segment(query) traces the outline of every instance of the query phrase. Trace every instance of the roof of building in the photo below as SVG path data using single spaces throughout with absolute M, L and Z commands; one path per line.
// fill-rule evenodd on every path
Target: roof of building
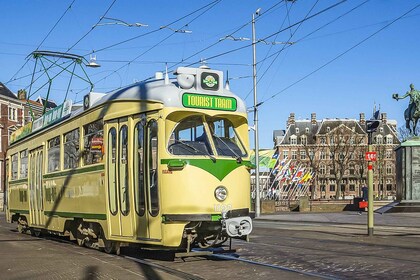
M 0 95 L 1 95 L 14 99 L 18 99 L 16 95 L 9 90 L 4 84 L 0 82 Z
M 291 113 L 288 122 L 287 128 L 282 138 L 280 143 L 275 143 L 275 145 L 287 145 L 291 144 L 291 137 L 293 136 L 297 138 L 306 137 L 306 144 L 316 144 L 316 135 L 326 135 L 334 132 L 338 127 L 343 126 L 358 134 L 366 134 L 366 123 L 364 119 L 360 120 L 344 118 L 327 118 L 320 120 L 316 120 L 314 113 L 312 119 L 298 120 L 294 120 L 294 113 Z M 400 144 L 396 131 L 396 120 L 386 120 L 386 114 L 383 114 L 380 124 L 376 132 L 373 133 L 373 138 L 380 136 L 384 137 L 392 134 L 393 144 Z M 282 131 L 280 130 L 276 130 L 273 132 Z

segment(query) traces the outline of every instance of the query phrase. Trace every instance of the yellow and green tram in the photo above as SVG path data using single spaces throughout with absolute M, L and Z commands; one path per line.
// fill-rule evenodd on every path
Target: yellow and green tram
M 118 253 L 121 245 L 137 243 L 144 247 L 182 249 L 190 252 L 192 248 L 218 246 L 230 238 L 246 238 L 252 230 L 250 207 L 250 171 L 247 114 L 244 102 L 223 86 L 223 73 L 206 68 L 178 67 L 173 80 L 158 74 L 154 80 L 132 85 L 107 94 L 91 93 L 85 96 L 83 106 L 73 105 L 68 101 L 23 128 L 11 137 L 11 143 L 7 153 L 7 220 L 18 224 L 19 231 L 38 235 L 42 232 L 67 236 L 84 246 L 100 248 L 109 253 Z

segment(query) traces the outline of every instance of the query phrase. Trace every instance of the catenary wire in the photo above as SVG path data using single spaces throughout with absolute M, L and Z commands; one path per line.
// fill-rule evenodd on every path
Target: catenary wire
M 420 3 L 403 14 L 386 25 L 365 38 L 354 45 L 348 49 L 338 55 L 311 72 L 294 82 L 280 91 L 268 98 L 264 100 L 259 103 L 259 106 L 263 105 L 266 102 L 274 98 L 288 89 L 292 87 L 317 72 L 343 56 L 349 52 L 362 44 L 371 38 L 387 28 L 411 12 L 420 7 Z

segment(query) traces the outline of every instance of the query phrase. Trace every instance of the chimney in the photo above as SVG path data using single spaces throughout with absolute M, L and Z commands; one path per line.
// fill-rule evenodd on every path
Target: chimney
M 290 113 L 290 114 L 289 118 L 288 116 L 287 127 L 290 125 L 295 124 L 295 115 L 294 113 Z
M 361 125 L 364 125 L 365 123 L 365 114 L 364 113 L 360 113 L 360 121 L 359 121 Z
M 381 113 L 381 120 L 383 124 L 386 124 L 387 122 L 387 114 L 385 113 Z
M 19 89 L 18 92 L 18 99 L 21 100 L 26 100 L 26 90 L 22 89 Z
M 312 125 L 316 125 L 317 124 L 316 117 L 316 113 L 311 113 L 311 123 Z

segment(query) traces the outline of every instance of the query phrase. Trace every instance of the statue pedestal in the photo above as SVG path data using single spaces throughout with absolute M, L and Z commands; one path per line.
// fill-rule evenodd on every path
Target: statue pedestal
M 396 168 L 397 196 L 397 200 L 401 201 L 410 202 L 420 202 L 420 137 L 414 137 L 410 139 L 403 142 L 396 150 Z

